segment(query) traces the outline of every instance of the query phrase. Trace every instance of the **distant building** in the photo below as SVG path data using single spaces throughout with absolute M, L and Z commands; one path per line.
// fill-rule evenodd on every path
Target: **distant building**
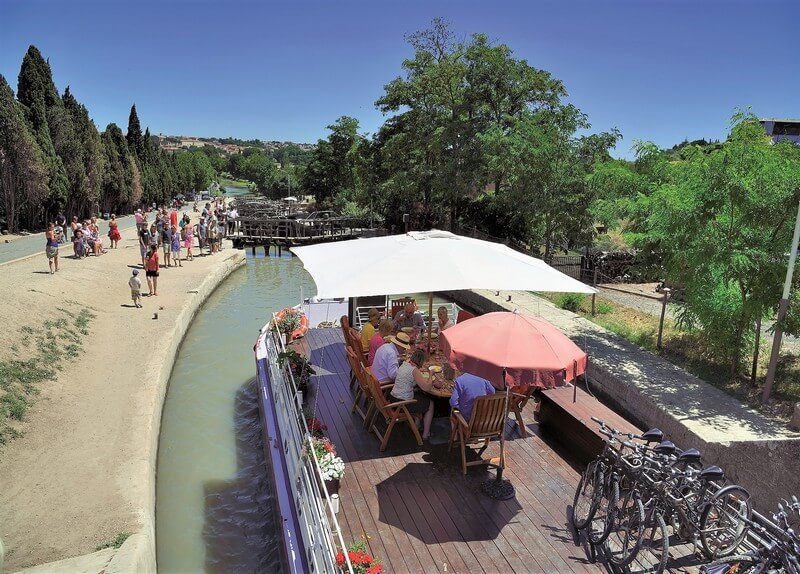
M 796 144 L 800 145 L 800 119 L 791 119 L 765 118 L 760 121 L 766 132 L 771 138 L 773 142 L 788 140 Z

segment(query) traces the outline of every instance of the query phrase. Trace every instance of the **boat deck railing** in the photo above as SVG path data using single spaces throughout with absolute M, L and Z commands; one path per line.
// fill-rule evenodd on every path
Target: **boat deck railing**
M 353 572 L 336 514 L 334 503 L 323 486 L 319 462 L 313 448 L 304 448 L 311 436 L 302 410 L 302 396 L 287 363 L 280 364 L 279 355 L 286 351 L 282 336 L 275 326 L 275 321 L 271 321 L 260 333 L 255 348 L 259 385 L 259 401 L 265 438 L 264 447 L 274 480 L 286 564 L 292 573 L 331 573 L 340 571 L 335 562 L 336 553 L 343 551 L 346 572 Z

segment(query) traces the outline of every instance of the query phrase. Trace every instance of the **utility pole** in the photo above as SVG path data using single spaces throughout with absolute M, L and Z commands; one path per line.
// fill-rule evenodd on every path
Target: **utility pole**
M 762 402 L 766 403 L 769 399 L 774 380 L 783 334 L 781 324 L 787 315 L 791 287 L 798 249 L 798 243 L 800 240 L 800 205 L 798 205 L 798 209 L 787 270 L 782 297 L 779 303 L 774 332 L 773 343 L 767 375 L 762 397 Z

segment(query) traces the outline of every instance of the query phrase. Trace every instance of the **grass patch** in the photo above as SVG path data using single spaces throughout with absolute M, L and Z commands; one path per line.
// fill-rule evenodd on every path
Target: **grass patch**
M 90 311 L 83 308 L 75 312 L 62 308 L 57 308 L 58 316 L 43 322 L 41 326 L 26 325 L 21 328 L 19 334 L 19 345 L 13 344 L 9 346 L 9 350 L 14 356 L 0 359 L 0 445 L 21 435 L 17 427 L 18 423 L 25 420 L 26 414 L 42 384 L 55 378 L 58 371 L 62 369 L 66 361 L 75 358 L 82 350 L 82 335 L 87 335 L 89 326 L 95 315 Z M 20 357 L 21 349 L 25 350 L 27 356 Z
M 729 368 L 718 361 L 709 348 L 704 335 L 700 332 L 680 329 L 670 318 L 665 319 L 661 352 L 657 348 L 659 318 L 655 316 L 597 296 L 595 302 L 595 315 L 591 316 L 591 297 L 584 297 L 574 312 L 616 334 L 630 342 L 667 360 L 762 412 L 784 418 L 792 417 L 795 402 L 800 402 L 800 357 L 792 355 L 781 355 L 776 376 L 772 404 L 765 407 L 760 400 L 769 358 L 771 341 L 762 337 L 756 383 L 750 381 L 750 367 L 753 357 L 746 358 L 740 372 L 731 377 Z M 564 309 L 574 301 L 565 299 L 564 294 L 536 294 Z
M 130 536 L 130 533 L 119 533 L 113 540 L 100 545 L 96 547 L 96 552 L 104 549 L 111 548 L 119 549 L 123 544 Z

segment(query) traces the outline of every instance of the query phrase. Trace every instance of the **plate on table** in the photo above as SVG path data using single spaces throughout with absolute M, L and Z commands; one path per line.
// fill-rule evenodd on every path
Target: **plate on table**
M 403 332 L 409 334 L 413 332 L 415 328 L 411 327 L 402 327 L 401 330 Z
M 436 365 L 432 365 L 428 367 L 429 372 L 434 373 L 441 373 L 443 369 L 442 368 L 441 366 Z
M 432 340 L 436 340 L 439 338 L 439 334 L 436 332 L 432 332 L 430 337 Z

